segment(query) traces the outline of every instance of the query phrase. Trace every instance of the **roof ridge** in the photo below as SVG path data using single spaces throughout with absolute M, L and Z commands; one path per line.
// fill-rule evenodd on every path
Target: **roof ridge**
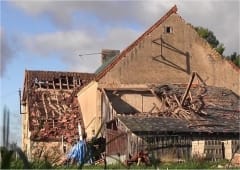
M 172 14 L 177 12 L 177 7 L 175 4 L 173 7 L 154 24 L 138 38 L 131 44 L 126 48 L 116 57 L 115 57 L 113 61 L 104 68 L 101 72 L 96 75 L 96 81 L 100 80 L 106 73 L 110 70 L 124 57 L 125 57 L 126 53 L 135 47 L 145 36 L 149 34 L 157 27 L 161 24 Z
M 34 73 L 38 73 L 36 72 L 41 73 L 52 74 L 56 73 L 63 74 L 70 74 L 68 73 L 73 74 L 89 74 L 93 75 L 96 73 L 83 72 L 69 71 L 62 71 L 48 70 L 31 70 L 25 69 L 25 73 L 31 73 L 29 74 Z

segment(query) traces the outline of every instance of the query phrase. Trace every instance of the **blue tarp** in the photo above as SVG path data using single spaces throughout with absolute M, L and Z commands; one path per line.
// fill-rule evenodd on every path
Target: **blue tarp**
M 68 159 L 72 159 L 79 163 L 80 164 L 84 163 L 86 160 L 87 147 L 86 142 L 81 140 L 82 141 L 80 141 L 76 144 L 74 145 L 70 151 L 67 156 Z

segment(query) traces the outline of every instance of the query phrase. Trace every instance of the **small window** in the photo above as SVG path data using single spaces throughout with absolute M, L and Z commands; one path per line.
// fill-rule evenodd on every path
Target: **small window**
M 165 29 L 165 33 L 173 33 L 173 28 L 170 26 L 166 26 Z

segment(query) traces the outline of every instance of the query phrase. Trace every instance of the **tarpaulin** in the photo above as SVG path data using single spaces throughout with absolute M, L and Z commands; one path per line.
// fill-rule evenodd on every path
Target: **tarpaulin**
M 72 159 L 79 163 L 80 164 L 85 162 L 86 161 L 87 147 L 86 142 L 82 140 L 80 141 L 76 144 L 74 145 L 70 151 L 67 156 L 68 159 Z

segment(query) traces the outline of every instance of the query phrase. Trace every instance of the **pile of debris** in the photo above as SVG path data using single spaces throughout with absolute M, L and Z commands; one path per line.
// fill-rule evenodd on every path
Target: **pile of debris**
M 158 116 L 169 117 L 184 119 L 188 120 L 193 119 L 201 119 L 202 116 L 206 116 L 207 114 L 202 108 L 204 107 L 204 103 L 203 98 L 205 95 L 207 91 L 206 85 L 204 83 L 198 84 L 192 84 L 195 76 L 198 73 L 194 72 L 193 73 L 189 82 L 186 89 L 186 86 L 174 85 L 162 85 L 151 89 L 152 93 L 156 96 L 159 101 L 159 104 L 154 104 L 155 108 L 159 111 Z
M 177 87 L 173 85 L 162 85 L 164 86 L 155 87 L 154 92 L 158 98 L 160 100 L 161 104 L 160 108 L 158 108 L 159 112 L 159 116 L 173 117 L 176 118 L 184 119 L 188 120 L 193 118 L 199 118 L 203 116 L 208 114 L 202 110 L 204 103 L 202 97 L 203 97 L 205 92 L 206 92 L 206 88 L 203 86 L 197 86 L 199 87 L 193 89 L 196 93 L 194 96 L 190 91 L 189 93 L 185 99 L 186 100 L 181 100 L 183 99 L 182 94 L 182 90 Z
M 157 101 L 154 101 L 153 106 L 149 112 L 139 113 L 133 115 L 140 118 L 145 118 L 156 117 L 166 119 L 170 118 L 176 120 L 180 120 L 185 122 L 184 124 L 189 128 L 193 129 L 197 131 L 212 132 L 230 132 L 234 131 L 239 128 L 239 117 L 240 111 L 239 104 L 240 100 L 239 96 L 234 93 L 230 90 L 222 87 L 207 86 L 198 75 L 195 71 L 192 75 L 188 84 L 173 84 L 156 86 L 150 87 L 152 94 L 156 97 Z M 195 76 L 197 75 L 198 81 L 193 82 Z

